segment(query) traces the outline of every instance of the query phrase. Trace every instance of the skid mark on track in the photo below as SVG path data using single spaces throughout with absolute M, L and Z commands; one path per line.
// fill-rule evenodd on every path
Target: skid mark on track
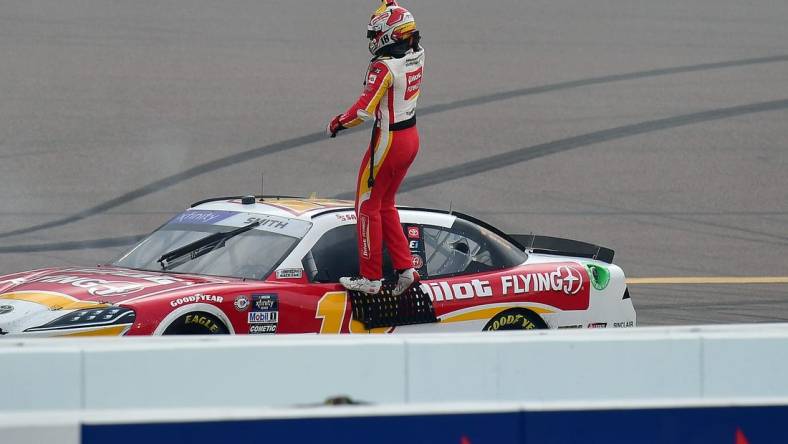
M 726 108 L 716 109 L 627 125 L 594 132 L 506 152 L 485 158 L 467 162 L 413 177 L 401 185 L 400 192 L 410 191 L 473 175 L 506 167 L 533 159 L 586 146 L 652 132 L 750 114 L 755 113 L 788 109 L 788 99 L 762 102 Z M 22 252 L 29 251 L 30 245 L 15 245 L 17 246 L 0 247 L 0 253 Z M 84 246 L 76 248 L 100 248 L 94 239 L 80 243 Z M 354 193 L 342 193 L 336 198 L 352 198 Z M 46 245 L 38 245 L 38 251 L 45 251 Z M 105 243 L 114 239 L 97 240 Z
M 51 221 L 0 233 L 0 238 L 30 233 L 54 227 L 66 225 L 90 217 L 193 178 L 231 165 L 283 151 L 300 147 L 324 140 L 325 136 L 323 132 L 316 132 L 241 152 L 198 165 L 176 174 L 161 179 L 79 212 Z M 525 96 L 600 84 L 676 74 L 788 61 L 788 55 L 773 56 L 681 66 L 603 76 L 534 87 L 506 91 L 424 107 L 418 112 L 421 116 Z M 348 130 L 353 132 L 363 130 L 360 128 Z
M 491 171 L 534 159 L 595 144 L 653 132 L 760 112 L 788 109 L 788 99 L 762 102 L 726 108 L 716 109 L 660 119 L 612 128 L 509 151 L 492 156 L 447 167 L 413 177 L 402 184 L 400 191 L 410 191 L 477 174 Z
M 419 115 L 446 111 L 464 107 L 485 104 L 527 95 L 533 95 L 550 92 L 608 83 L 669 75 L 726 68 L 788 61 L 788 54 L 775 56 L 702 64 L 682 66 L 611 75 L 592 78 L 569 81 L 553 84 L 502 92 L 478 97 L 465 99 L 445 104 L 432 105 L 419 111 Z
M 133 244 L 143 239 L 146 235 L 136 235 L 117 237 L 94 239 L 79 241 L 69 241 L 50 243 L 23 245 L 16 245 L 0 247 L 0 254 L 5 253 L 28 253 L 58 251 L 65 251 L 106 248 L 125 246 Z

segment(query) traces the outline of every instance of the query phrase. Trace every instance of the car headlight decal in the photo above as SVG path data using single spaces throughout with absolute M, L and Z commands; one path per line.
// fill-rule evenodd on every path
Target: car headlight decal
M 51 331 L 90 327 L 106 326 L 124 324 L 130 324 L 134 322 L 136 317 L 135 312 L 128 308 L 116 306 L 108 306 L 110 307 L 91 309 L 84 309 L 76 310 L 38 327 L 26 329 L 24 332 Z

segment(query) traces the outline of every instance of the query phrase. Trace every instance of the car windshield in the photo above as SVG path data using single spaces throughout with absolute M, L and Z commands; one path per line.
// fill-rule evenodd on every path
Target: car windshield
M 251 227 L 206 250 L 167 266 L 165 271 L 172 272 L 255 279 L 265 279 L 280 262 L 288 255 L 313 224 L 307 221 L 252 213 L 212 210 L 189 210 L 175 217 L 111 264 L 116 266 L 154 271 L 163 271 L 161 257 L 178 249 L 217 233 L 227 233 L 242 227 Z

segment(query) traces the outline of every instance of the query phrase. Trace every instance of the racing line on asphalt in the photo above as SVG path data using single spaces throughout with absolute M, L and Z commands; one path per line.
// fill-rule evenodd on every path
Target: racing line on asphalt
M 761 112 L 788 109 L 788 99 L 783 99 L 692 113 L 617 127 L 523 148 L 468 162 L 441 169 L 434 172 L 415 176 L 404 182 L 400 189 L 405 192 L 504 167 L 545 156 L 607 141 L 673 128 Z M 93 240 L 34 245 L 20 245 L 0 247 L 0 253 L 39 251 L 61 251 L 77 248 L 96 248 L 125 245 L 139 239 L 145 235 L 120 237 Z M 352 197 L 353 193 L 343 193 L 334 197 Z
M 627 285 L 673 285 L 696 284 L 704 285 L 715 284 L 788 284 L 788 276 L 764 276 L 760 277 L 748 276 L 725 276 L 703 277 L 691 277 L 684 276 L 680 277 L 658 277 L 636 278 L 626 278 Z
M 505 167 L 530 160 L 586 146 L 652 132 L 760 112 L 780 110 L 788 108 L 788 99 L 777 100 L 710 110 L 637 123 L 584 134 L 528 147 L 518 149 L 436 170 L 432 172 L 414 176 L 406 180 L 400 188 L 402 192 L 411 191 L 440 183 Z M 336 197 L 353 197 L 354 193 L 342 193 Z
M 414 176 L 404 182 L 400 191 L 409 191 L 503 167 L 552 154 L 598 143 L 661 130 L 747 114 L 788 108 L 788 99 L 711 110 L 649 121 L 603 130 L 523 148 L 437 170 L 431 173 Z M 164 178 L 72 215 L 40 224 L 0 233 L 0 238 L 29 233 L 78 221 L 197 176 L 240 162 L 317 142 L 324 139 L 324 134 L 319 132 L 286 140 L 238 153 L 193 167 L 180 173 Z M 508 91 L 426 107 L 420 114 L 424 115 L 523 96 L 604 83 L 673 74 L 729 67 L 788 61 L 788 55 L 776 56 L 683 66 L 605 76 Z M 0 247 L 0 253 L 56 251 L 91 248 L 100 248 L 127 245 L 141 239 L 142 235 L 31 245 L 16 245 Z M 352 198 L 354 193 L 342 193 L 335 197 Z

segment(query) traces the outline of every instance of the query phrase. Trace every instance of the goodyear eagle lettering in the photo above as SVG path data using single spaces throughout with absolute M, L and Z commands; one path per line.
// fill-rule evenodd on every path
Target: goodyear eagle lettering
M 221 296 L 201 294 L 195 294 L 195 295 L 179 298 L 170 302 L 171 307 L 176 307 L 184 304 L 201 302 L 205 302 L 222 303 L 224 298 Z

